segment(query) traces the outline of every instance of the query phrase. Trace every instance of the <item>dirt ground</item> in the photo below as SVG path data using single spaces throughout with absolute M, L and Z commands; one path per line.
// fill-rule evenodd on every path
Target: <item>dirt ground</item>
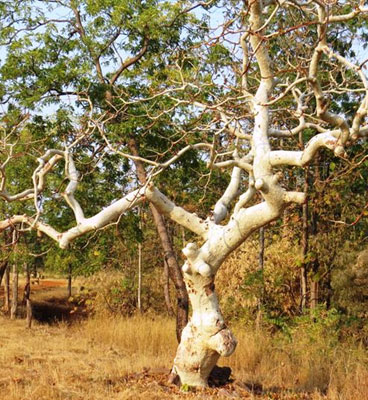
M 66 287 L 67 283 L 65 279 L 31 279 L 31 297 L 37 299 L 38 292 L 47 293 L 48 291 L 55 292 L 55 288 L 65 288 L 65 295 L 66 293 Z M 19 298 L 22 299 L 24 286 L 25 286 L 25 279 L 20 277 L 19 282 L 19 288 L 18 290 L 19 294 Z M 4 295 L 4 288 L 2 285 L 0 288 L 0 299 L 2 299 Z

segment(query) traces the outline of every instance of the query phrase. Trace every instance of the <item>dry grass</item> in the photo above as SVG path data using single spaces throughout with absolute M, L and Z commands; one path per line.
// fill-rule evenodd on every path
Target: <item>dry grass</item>
M 263 388 L 263 393 L 258 395 L 239 390 L 232 392 L 234 385 L 224 389 L 214 389 L 192 394 L 181 394 L 179 389 L 166 384 L 168 370 L 175 355 L 176 346 L 173 321 L 160 317 L 155 318 L 137 317 L 126 319 L 93 319 L 73 325 L 61 324 L 52 326 L 35 324 L 32 330 L 27 330 L 23 320 L 12 321 L 0 316 L 0 399 L 17 400 L 118 399 L 226 398 L 229 393 L 238 393 L 241 398 L 274 399 L 300 399 L 363 400 L 368 398 L 368 380 L 367 353 L 362 349 L 349 350 L 340 347 L 331 354 L 326 354 L 322 344 L 306 348 L 304 343 L 279 343 L 263 333 L 247 332 L 239 326 L 235 329 L 239 342 L 238 351 L 229 359 L 222 359 L 223 364 L 231 366 L 236 380 L 244 382 L 256 389 Z M 142 373 L 148 366 L 153 374 Z
M 336 343 L 319 334 L 311 336 L 305 328 L 294 332 L 290 341 L 272 336 L 267 333 L 239 325 L 233 327 L 239 343 L 236 352 L 230 358 L 221 360 L 222 364 L 232 367 L 235 382 L 221 389 L 210 389 L 194 393 L 184 394 L 176 387 L 167 385 L 167 376 L 176 351 L 174 321 L 163 317 L 139 316 L 128 318 L 117 318 L 99 317 L 70 324 L 43 325 L 35 323 L 31 330 L 25 329 L 25 320 L 12 321 L 0 316 L 0 399 L 13 400 L 39 400 L 160 399 L 214 399 L 232 396 L 251 399 L 338 400 L 368 400 L 368 354 L 365 348 L 354 345 L 349 346 Z M 43 302 L 51 297 L 62 299 L 65 295 L 65 288 L 56 287 L 52 290 L 34 292 L 34 299 Z
M 0 398 L 9 400 L 34 399 L 119 399 L 129 398 L 134 391 L 126 382 L 127 375 L 149 367 L 156 369 L 169 366 L 175 352 L 175 338 L 167 332 L 173 332 L 173 322 L 163 319 L 154 321 L 145 319 L 135 318 L 128 320 L 93 320 L 72 326 L 65 324 L 53 325 L 36 325 L 30 330 L 25 329 L 24 320 L 10 321 L 1 317 L 0 322 Z
M 230 366 L 236 374 L 237 379 L 247 382 L 251 385 L 262 386 L 265 391 L 282 390 L 298 392 L 308 392 L 313 399 L 326 398 L 332 400 L 359 400 L 368 399 L 368 350 L 357 345 L 337 344 L 332 350 L 327 343 L 326 338 L 321 337 L 319 342 L 312 343 L 307 340 L 308 335 L 305 331 L 294 336 L 291 342 L 277 340 L 261 332 L 247 331 L 238 327 L 235 331 L 239 343 L 236 352 L 228 359 L 222 359 L 222 363 Z

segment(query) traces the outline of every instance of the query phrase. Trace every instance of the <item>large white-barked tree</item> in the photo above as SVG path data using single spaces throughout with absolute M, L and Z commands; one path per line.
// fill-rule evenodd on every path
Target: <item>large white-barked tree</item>
M 150 2 L 163 12 L 155 29 L 150 28 L 151 14 L 141 19 L 143 38 L 135 55 L 124 59 L 124 47 L 119 48 L 118 40 L 121 30 L 117 29 L 106 43 L 98 43 L 93 50 L 77 14 L 73 18 L 84 45 L 97 60 L 111 56 L 120 67 L 114 75 L 108 71 L 105 78 L 102 62 L 94 62 L 100 80 L 99 97 L 91 89 L 72 92 L 85 111 L 64 143 L 57 144 L 37 157 L 37 166 L 30 175 L 30 188 L 15 194 L 7 192 L 7 171 L 13 160 L 21 155 L 13 153 L 15 135 L 27 126 L 27 118 L 12 129 L 2 127 L 1 197 L 8 202 L 28 200 L 24 213 L 4 218 L 0 225 L 2 230 L 16 225 L 21 229 L 37 229 L 53 239 L 64 249 L 77 237 L 104 227 L 118 220 L 126 212 L 146 200 L 154 205 L 159 212 L 197 235 L 199 239 L 187 244 L 183 251 L 185 261 L 182 270 L 192 308 L 192 315 L 182 334 L 173 368 L 183 384 L 206 387 L 209 374 L 220 356 L 228 356 L 235 350 L 236 342 L 221 313 L 215 290 L 215 275 L 226 257 L 258 229 L 281 217 L 285 208 L 292 203 L 304 204 L 306 194 L 292 187 L 283 172 L 285 167 L 303 168 L 311 162 L 321 148 L 330 150 L 331 157 L 348 158 L 348 145 L 367 136 L 368 85 L 364 71 L 365 62 L 353 53 L 359 53 L 359 37 L 366 37 L 364 21 L 368 9 L 362 1 L 329 3 L 324 1 L 266 1 L 252 0 L 240 2 L 180 2 L 165 10 L 161 1 Z M 76 160 L 79 152 L 90 151 L 101 142 L 105 151 L 129 160 L 130 167 L 139 174 L 139 166 L 144 165 L 147 172 L 143 185 L 132 188 L 130 192 L 91 217 L 86 217 L 78 199 L 78 185 L 80 181 Z M 204 219 L 174 203 L 166 196 L 162 176 L 168 168 L 175 169 L 176 163 L 189 152 L 195 151 L 201 159 L 206 161 L 208 172 L 220 168 L 230 175 L 229 184 L 209 215 Z M 65 166 L 65 177 L 68 183 L 63 193 L 64 199 L 73 212 L 76 223 L 74 227 L 62 233 L 44 221 L 42 203 L 48 176 L 62 161 Z M 202 32 L 189 41 L 177 39 L 177 48 L 171 48 L 169 54 L 155 54 L 156 60 L 161 58 L 165 65 L 165 79 L 148 81 L 145 60 L 146 52 L 154 53 L 160 27 L 170 31 L 169 17 L 172 25 L 189 13 L 196 13 L 192 20 L 181 21 L 183 28 L 179 36 L 189 38 L 189 26 Z M 161 132 L 166 144 L 163 152 L 138 152 L 135 139 L 149 136 L 169 116 L 171 133 Z M 143 74 L 140 84 L 149 88 L 130 97 L 116 82 L 139 69 Z M 134 136 L 118 133 L 122 126 L 134 130 Z M 127 2 L 121 2 L 120 13 L 129 12 Z M 67 90 L 56 87 L 47 91 L 65 91 L 59 95 L 68 95 Z M 82 2 L 84 7 L 94 8 L 91 2 Z M 30 140 L 29 151 L 37 152 Z M 139 118 L 146 123 L 139 128 Z M 83 79 L 77 73 L 73 80 Z M 131 110 L 139 109 L 139 117 Z M 28 93 L 32 94 L 32 87 L 27 87 Z M 92 29 L 100 29 L 96 22 Z M 155 182 L 160 177 L 160 188 Z

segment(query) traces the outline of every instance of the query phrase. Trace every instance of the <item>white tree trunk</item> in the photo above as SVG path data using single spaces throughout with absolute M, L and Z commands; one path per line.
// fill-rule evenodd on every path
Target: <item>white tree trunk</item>
M 208 377 L 216 364 L 220 356 L 229 356 L 234 352 L 237 342 L 231 331 L 227 328 L 220 310 L 217 297 L 215 291 L 214 276 L 203 277 L 198 273 L 193 275 L 185 274 L 184 278 L 187 288 L 192 307 L 193 312 L 189 322 L 183 331 L 181 339 L 174 362 L 173 372 L 179 375 L 182 384 L 188 384 L 192 386 L 207 386 Z
M 299 201 L 304 201 L 304 196 L 296 196 L 291 192 L 286 192 L 279 187 L 276 180 L 271 177 L 265 177 L 265 183 L 268 189 L 265 197 L 269 198 L 269 202 L 260 203 L 246 209 L 240 208 L 231 217 L 227 225 L 218 225 L 209 219 L 204 221 L 194 214 L 189 213 L 174 204 L 153 186 L 147 188 L 146 197 L 153 202 L 158 210 L 180 224 L 189 226 L 204 239 L 204 243 L 199 249 L 195 243 L 188 243 L 183 252 L 187 260 L 182 267 L 184 278 L 192 308 L 192 315 L 188 324 L 184 329 L 174 362 L 173 373 L 178 375 L 182 384 L 193 386 L 207 386 L 209 375 L 220 356 L 230 356 L 236 348 L 236 340 L 226 325 L 218 304 L 214 282 L 216 273 L 225 258 L 243 242 L 249 235 L 262 226 L 279 217 L 291 198 L 301 197 Z

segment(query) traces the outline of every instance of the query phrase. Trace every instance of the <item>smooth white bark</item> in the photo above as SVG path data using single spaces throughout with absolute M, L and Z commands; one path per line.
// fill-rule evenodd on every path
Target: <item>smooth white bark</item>
M 238 195 L 239 188 L 240 184 L 241 174 L 241 170 L 239 167 L 235 167 L 232 172 L 231 179 L 229 184 L 223 195 L 216 204 L 214 210 L 213 221 L 214 219 L 215 224 L 218 224 L 225 219 L 228 214 L 228 208 L 231 203 Z
M 65 249 L 75 239 L 87 233 L 103 228 L 108 225 L 117 221 L 120 216 L 128 210 L 136 206 L 144 200 L 145 187 L 134 191 L 107 207 L 91 218 L 82 218 L 76 226 L 64 232 L 59 232 L 49 225 L 26 215 L 16 215 L 3 221 L 0 221 L 0 231 L 2 231 L 17 224 L 31 227 L 45 234 L 58 243 L 60 247 Z
M 155 187 L 151 183 L 148 187 L 145 193 L 146 198 L 154 204 L 160 213 L 167 215 L 169 218 L 195 233 L 204 238 L 207 238 L 208 230 L 211 224 L 208 220 L 204 221 L 195 214 L 188 212 L 183 208 L 176 205 L 171 201 L 162 193 Z

